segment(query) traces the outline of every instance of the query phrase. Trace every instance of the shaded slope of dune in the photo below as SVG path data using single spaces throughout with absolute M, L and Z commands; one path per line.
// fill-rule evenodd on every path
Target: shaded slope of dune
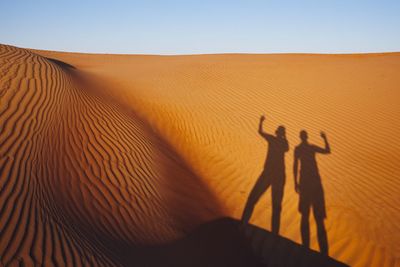
M 121 256 L 119 252 L 122 248 L 144 243 L 149 244 L 176 239 L 195 226 L 222 214 L 220 208 L 201 181 L 195 176 L 178 155 L 143 122 L 114 103 L 99 96 L 85 84 L 81 84 L 72 69 L 26 51 L 1 45 L 1 105 L 0 116 L 1 126 L 0 143 L 1 151 L 0 248 L 1 262 L 6 266 L 15 264 L 19 261 L 29 266 L 38 264 L 55 265 L 66 263 L 71 266 L 88 265 L 118 266 Z
M 285 238 L 273 234 L 260 228 L 250 225 L 245 228 L 240 228 L 240 222 L 229 218 L 222 218 L 201 225 L 185 237 L 179 240 L 159 246 L 141 248 L 137 250 L 137 254 L 130 254 L 132 263 L 136 258 L 139 265 L 148 266 L 196 266 L 221 267 L 225 266 L 229 267 L 238 266 L 270 266 L 303 267 L 314 266 L 345 267 L 346 265 L 326 256 L 305 248 Z

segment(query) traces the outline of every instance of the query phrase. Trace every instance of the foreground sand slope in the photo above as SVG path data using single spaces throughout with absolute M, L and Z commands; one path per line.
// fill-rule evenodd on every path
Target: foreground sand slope
M 8 262 L 17 257 L 55 261 L 66 254 L 86 253 L 82 261 L 115 264 L 120 256 L 105 244 L 117 242 L 122 246 L 143 243 L 157 243 L 177 238 L 194 226 L 217 216 L 227 215 L 240 218 L 248 194 L 262 169 L 267 145 L 257 134 L 258 117 L 264 112 L 267 116 L 265 128 L 272 133 L 279 124 L 285 124 L 291 149 L 286 157 L 287 178 L 282 212 L 281 235 L 300 243 L 298 197 L 293 189 L 292 162 L 293 147 L 298 143 L 298 130 L 307 129 L 311 142 L 322 145 L 318 131 L 325 130 L 332 146 L 332 155 L 318 157 L 326 197 L 328 218 L 326 222 L 331 256 L 353 266 L 399 266 L 400 248 L 399 206 L 400 146 L 400 53 L 353 55 L 230 55 L 169 56 L 99 55 L 22 50 L 2 45 L 1 84 L 1 181 L 2 185 L 0 226 L 3 261 Z M 251 222 L 270 230 L 270 195 L 268 191 L 257 206 Z M 47 252 L 40 244 L 63 243 L 66 252 Z M 42 227 L 37 237 L 26 235 L 33 233 L 28 227 Z M 317 249 L 315 231 L 312 223 L 312 248 Z M 25 205 L 23 199 L 28 199 L 32 206 Z

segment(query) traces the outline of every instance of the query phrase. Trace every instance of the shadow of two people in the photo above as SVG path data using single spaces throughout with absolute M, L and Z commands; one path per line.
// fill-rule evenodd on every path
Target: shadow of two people
M 302 242 L 305 247 L 309 247 L 310 243 L 309 217 L 311 208 L 312 208 L 317 227 L 318 241 L 321 253 L 328 255 L 328 243 L 324 220 L 326 216 L 324 193 L 318 168 L 316 158 L 316 153 L 326 154 L 330 154 L 330 147 L 325 133 L 320 132 L 325 144 L 324 148 L 309 143 L 307 132 L 303 130 L 300 133 L 301 143 L 294 149 L 294 162 L 293 166 L 295 190 L 299 195 L 299 211 L 301 214 L 301 223 L 300 228 L 301 232 Z M 272 211 L 271 226 L 273 233 L 279 234 L 281 207 L 283 196 L 285 181 L 285 162 L 284 158 L 285 154 L 289 150 L 289 146 L 286 136 L 285 129 L 282 125 L 278 127 L 274 135 L 266 133 L 263 129 L 263 123 L 265 120 L 265 116 L 261 116 L 258 129 L 259 134 L 268 142 L 268 150 L 264 168 L 250 193 L 245 206 L 242 217 L 242 223 L 246 225 L 250 218 L 256 204 L 269 187 L 271 187 L 272 205 Z M 300 162 L 300 172 L 298 168 Z M 300 178 L 298 180 L 298 174 L 300 174 Z

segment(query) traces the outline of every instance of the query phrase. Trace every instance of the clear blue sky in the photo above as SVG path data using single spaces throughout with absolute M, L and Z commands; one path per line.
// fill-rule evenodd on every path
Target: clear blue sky
M 9 44 L 23 47 L 52 50 L 106 53 L 159 54 L 227 53 L 270 53 L 293 52 L 338 53 L 400 51 L 400 0 L 276 0 L 197 0 L 145 0 L 139 1 L 67 0 L 63 1 L 51 0 L 0 0 L 0 43 Z

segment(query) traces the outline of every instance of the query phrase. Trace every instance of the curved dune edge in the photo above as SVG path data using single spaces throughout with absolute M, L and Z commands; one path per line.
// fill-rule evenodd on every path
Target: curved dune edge
M 239 218 L 249 191 L 262 168 L 266 146 L 256 133 L 259 114 L 267 113 L 266 129 L 272 133 L 278 124 L 286 125 L 291 149 L 286 158 L 287 177 L 280 234 L 300 244 L 299 219 L 291 172 L 293 146 L 298 143 L 298 131 L 304 128 L 309 131 L 311 142 L 319 144 L 318 130 L 326 131 L 332 147 L 333 155 L 318 158 L 326 195 L 328 218 L 326 222 L 331 256 L 352 266 L 399 266 L 399 238 L 399 163 L 400 109 L 398 103 L 400 78 L 399 53 L 362 55 L 215 55 L 166 57 L 156 56 L 96 55 L 42 51 L 33 52 L 2 45 L 1 68 L 1 119 L 11 116 L 20 123 L 7 123 L 7 130 L 0 133 L 1 142 L 8 138 L 7 145 L 1 145 L 1 184 L 5 184 L 1 199 L 0 231 L 10 237 L 0 239 L 0 246 L 7 262 L 20 259 L 41 262 L 63 261 L 66 256 L 85 266 L 94 262 L 100 265 L 118 264 L 120 256 L 114 251 L 139 244 L 163 242 L 181 237 L 196 225 L 224 214 Z M 259 202 L 251 222 L 269 230 L 270 198 L 269 192 Z M 12 228 L 13 222 L 36 219 L 33 227 L 45 229 L 40 239 L 30 235 L 27 224 Z M 56 243 L 64 244 L 66 253 L 43 251 L 44 243 L 46 248 Z M 41 98 L 34 91 L 21 89 L 30 83 L 42 91 Z M 312 248 L 318 249 L 315 239 L 314 225 L 312 220 Z M 3 109 L 3 98 L 12 103 L 13 109 Z M 39 199 L 29 209 L 24 205 L 31 199 Z M 54 103 L 47 103 L 43 95 L 53 95 Z M 44 79 L 36 78 L 44 69 L 48 69 Z M 55 59 L 70 66 L 61 65 L 45 58 Z M 177 177 L 182 187 L 170 183 Z M 29 117 L 36 112 L 45 114 L 38 117 Z M 63 188 L 77 188 L 71 193 Z M 29 180 L 24 172 L 33 173 Z M 11 204 L 16 199 L 20 200 L 16 206 Z M 53 218 L 42 219 L 49 213 Z M 30 156 L 24 151 L 35 151 Z M 20 196 L 29 196 L 27 202 Z M 10 101 L 17 90 L 16 99 Z M 33 95 L 40 100 L 30 100 Z M 103 244 L 115 244 L 112 248 Z
M 75 70 L 54 60 L 39 56 L 28 51 L 7 46 L 0 46 L 1 68 L 0 94 L 1 98 L 0 117 L 1 125 L 0 144 L 1 150 L 0 249 L 1 263 L 8 267 L 23 261 L 26 266 L 67 264 L 73 266 L 118 266 L 122 250 L 131 247 L 174 240 L 199 224 L 222 215 L 221 208 L 213 196 L 176 153 L 145 124 L 132 113 L 128 113 L 116 103 L 103 98 L 87 88 L 76 77 Z

